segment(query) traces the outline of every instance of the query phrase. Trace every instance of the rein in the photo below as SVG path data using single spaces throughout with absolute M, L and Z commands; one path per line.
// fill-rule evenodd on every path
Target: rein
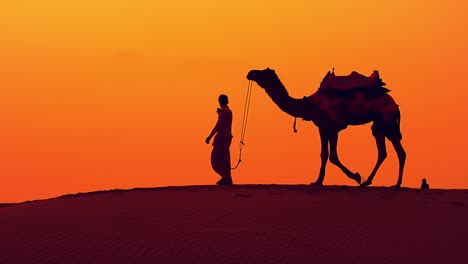
M 239 158 L 237 163 L 235 167 L 231 168 L 232 170 L 238 168 L 242 160 L 242 149 L 245 144 L 244 142 L 246 131 L 248 116 L 249 112 L 251 95 L 252 89 L 252 82 L 253 81 L 249 80 L 247 91 L 246 99 L 244 109 L 243 119 L 242 123 L 241 136 L 239 146 Z

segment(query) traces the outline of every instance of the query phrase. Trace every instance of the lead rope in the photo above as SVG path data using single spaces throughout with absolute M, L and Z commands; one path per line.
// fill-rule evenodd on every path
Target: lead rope
M 249 81 L 248 86 L 245 104 L 242 124 L 241 135 L 239 146 L 239 158 L 237 163 L 235 167 L 231 168 L 232 170 L 237 168 L 240 164 L 242 160 L 242 149 L 245 144 L 244 143 L 245 136 L 247 124 L 251 96 L 252 86 L 252 81 Z
M 293 130 L 294 133 L 297 133 L 298 132 L 296 128 L 296 123 L 297 117 L 294 117 Z M 297 101 L 295 101 L 296 106 L 297 108 Z
M 293 128 L 293 132 L 296 133 L 297 133 L 296 124 L 297 117 L 294 118 Z

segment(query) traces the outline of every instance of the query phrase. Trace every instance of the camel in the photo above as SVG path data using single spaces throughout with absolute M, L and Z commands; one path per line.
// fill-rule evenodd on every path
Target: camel
M 393 187 L 397 188 L 401 186 L 406 157 L 406 153 L 401 143 L 402 135 L 400 129 L 400 114 L 399 107 L 388 93 L 390 90 L 381 86 L 385 85 L 378 76 L 378 72 L 374 71 L 373 78 L 376 72 L 379 85 L 371 87 L 344 87 L 348 90 L 341 91 L 328 88 L 323 85 L 312 95 L 298 99 L 290 96 L 274 70 L 267 68 L 263 70 L 251 70 L 247 76 L 248 80 L 256 82 L 282 111 L 294 117 L 313 122 L 319 130 L 321 145 L 321 164 L 318 179 L 310 185 L 322 186 L 325 176 L 325 170 L 328 159 L 333 164 L 340 168 L 347 176 L 362 186 L 370 186 L 379 168 L 387 156 L 386 145 L 386 138 L 392 143 L 399 159 L 399 173 L 397 182 Z M 361 177 L 359 173 L 353 173 L 340 162 L 337 152 L 338 134 L 349 125 L 362 125 L 373 121 L 372 134 L 375 139 L 378 151 L 377 161 L 367 180 L 361 183 Z M 330 71 L 321 83 L 325 85 L 332 76 L 335 81 L 346 76 L 334 77 L 334 73 L 330 77 Z M 371 80 L 368 76 L 364 80 Z

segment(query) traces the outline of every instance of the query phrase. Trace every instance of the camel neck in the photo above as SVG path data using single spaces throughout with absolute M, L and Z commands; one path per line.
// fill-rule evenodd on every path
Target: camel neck
M 304 111 L 304 100 L 302 99 L 292 98 L 284 86 L 277 77 L 274 81 L 270 82 L 268 86 L 264 88 L 266 92 L 274 102 L 281 110 L 294 117 L 298 117 L 302 118 Z

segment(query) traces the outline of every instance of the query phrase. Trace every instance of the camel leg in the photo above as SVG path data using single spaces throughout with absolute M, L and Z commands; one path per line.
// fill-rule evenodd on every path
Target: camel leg
M 330 162 L 335 165 L 339 167 L 348 177 L 354 180 L 359 184 L 361 183 L 361 177 L 359 173 L 353 173 L 341 163 L 338 157 L 337 150 L 338 135 L 338 131 L 334 131 L 329 134 L 330 150 Z
M 399 160 L 399 175 L 397 183 L 393 187 L 399 188 L 401 186 L 403 173 L 405 163 L 406 159 L 406 153 L 401 143 L 401 139 L 399 138 L 395 138 L 397 139 L 391 139 L 391 141 L 396 152 Z
M 323 185 L 323 181 L 325 176 L 325 170 L 327 161 L 329 156 L 328 147 L 328 133 L 323 129 L 319 128 L 320 137 L 321 143 L 321 156 L 320 154 L 321 160 L 321 165 L 320 169 L 319 176 L 315 182 L 310 184 L 313 185 L 319 186 Z
M 367 180 L 360 185 L 364 186 L 372 185 L 372 181 L 378 170 L 381 165 L 386 158 L 387 156 L 385 140 L 385 136 L 383 132 L 374 125 L 372 128 L 373 135 L 375 138 L 378 151 L 378 156 L 377 161 L 373 170 Z

